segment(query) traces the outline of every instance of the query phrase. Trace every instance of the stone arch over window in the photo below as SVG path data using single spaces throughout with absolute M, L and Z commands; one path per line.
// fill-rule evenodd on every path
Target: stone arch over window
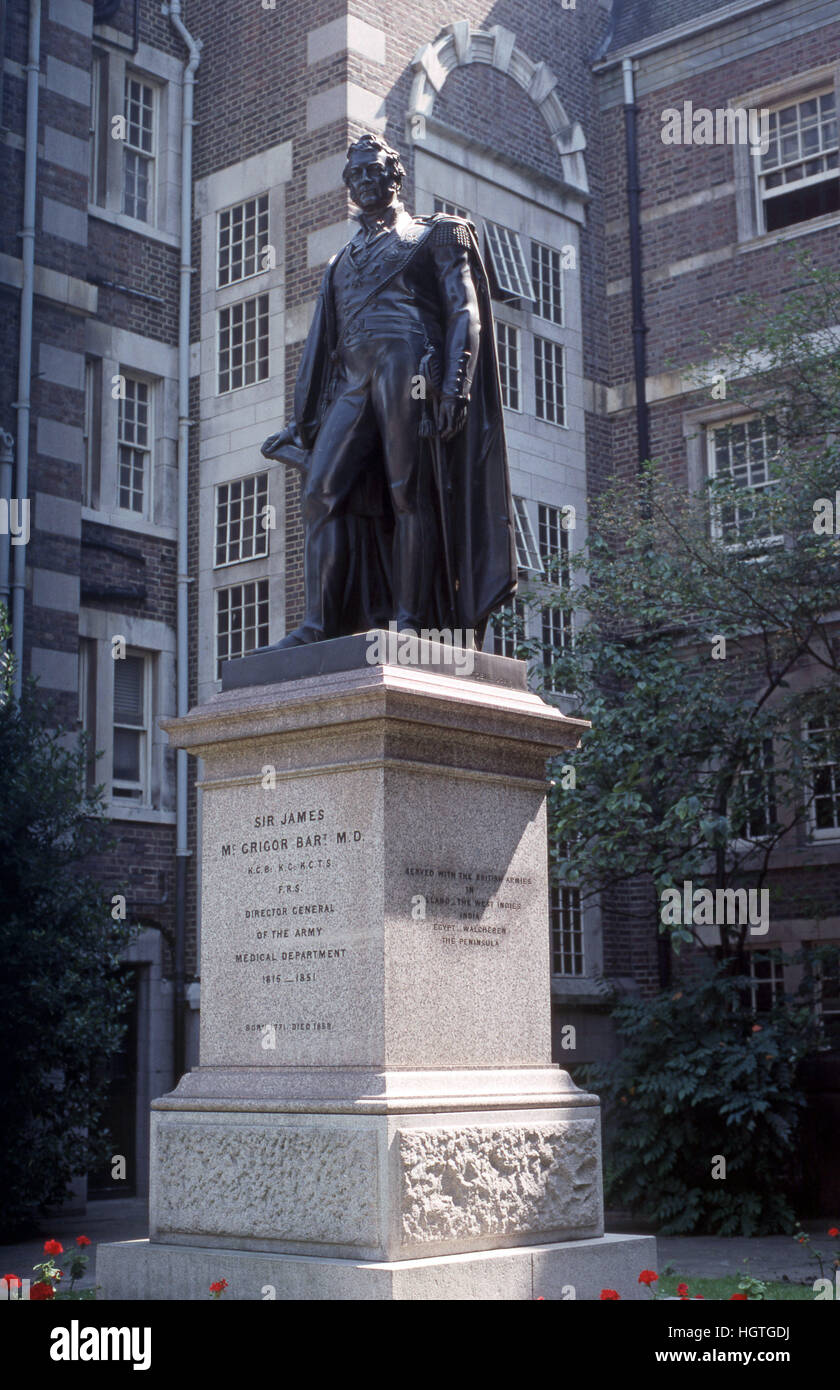
M 580 124 L 571 122 L 558 95 L 558 78 L 544 62 L 534 63 L 515 43 L 515 34 L 499 24 L 485 30 L 473 30 L 468 20 L 460 20 L 444 28 L 439 37 L 419 50 L 412 62 L 414 77 L 409 100 L 408 119 L 409 129 L 416 140 L 423 120 L 432 116 L 436 97 L 449 75 L 455 68 L 474 63 L 485 63 L 513 79 L 536 106 L 548 129 L 550 137 L 560 157 L 566 182 L 582 192 L 589 192 L 583 152 L 587 143 Z

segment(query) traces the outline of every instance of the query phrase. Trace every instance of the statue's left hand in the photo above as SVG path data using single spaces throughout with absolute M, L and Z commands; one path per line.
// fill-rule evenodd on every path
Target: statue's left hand
M 463 429 L 466 422 L 468 407 L 468 400 L 458 397 L 451 397 L 443 396 L 440 402 L 438 420 L 440 438 L 445 442 L 453 438 Z

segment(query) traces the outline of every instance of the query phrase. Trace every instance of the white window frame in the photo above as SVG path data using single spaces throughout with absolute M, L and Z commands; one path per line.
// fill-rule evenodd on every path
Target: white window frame
M 125 804 L 147 808 L 151 806 L 151 782 L 153 699 L 153 671 L 154 653 L 133 647 L 126 647 L 125 657 L 139 659 L 143 662 L 143 725 L 117 725 L 112 697 L 110 720 L 111 766 L 110 799 L 115 804 Z M 113 765 L 114 761 L 113 753 L 115 734 L 119 727 L 135 732 L 140 731 L 140 779 L 137 783 L 115 777 Z M 137 791 L 138 795 L 129 794 L 122 796 L 118 794 L 118 787 L 129 793 Z M 118 661 L 114 660 L 114 679 Z
M 560 568 L 556 578 L 551 578 L 550 582 L 566 588 L 570 582 L 571 546 L 569 536 L 569 527 L 563 525 L 564 514 L 568 508 L 558 505 L 538 502 L 537 511 L 537 543 L 543 571 L 549 577 L 549 566 L 552 559 L 560 558 Z M 560 544 L 556 552 L 547 544 L 543 547 L 542 538 L 543 529 L 548 535 L 555 526 Z
M 467 221 L 473 221 L 470 212 L 466 209 L 449 200 L 434 194 L 433 208 L 435 213 L 440 213 L 451 216 L 455 216 Z
M 84 451 L 82 485 L 82 506 L 93 507 L 97 490 L 95 486 L 97 437 L 101 434 L 101 415 L 97 421 L 97 396 L 101 404 L 102 374 L 102 360 L 86 356 L 84 371 L 84 420 L 83 435 Z
M 535 415 L 538 420 L 561 428 L 567 428 L 566 373 L 565 350 L 564 345 L 555 339 L 549 338 L 535 332 L 533 340 L 534 368 Z M 542 369 L 544 407 L 547 411 L 551 399 L 553 415 L 541 414 L 539 409 L 538 370 L 538 360 Z M 553 368 L 551 381 L 552 389 L 550 398 L 547 390 L 548 380 L 546 367 L 548 358 L 552 358 Z M 558 409 L 558 379 L 557 368 L 559 362 L 559 412 Z
M 840 994 L 838 994 L 838 1008 L 826 1009 L 823 988 L 825 979 L 824 962 L 818 959 L 814 967 L 814 981 L 816 986 L 815 997 L 815 1009 L 816 1021 L 820 1036 L 819 1050 L 827 1050 L 835 1048 L 836 1044 L 829 1035 L 829 1031 L 825 1024 L 827 1020 L 836 1021 L 838 1033 L 840 1030 Z M 812 947 L 823 943 L 811 942 L 805 944 Z M 840 961 L 837 968 L 840 969 Z
M 518 569 L 534 575 L 543 575 L 542 560 L 535 536 L 527 500 L 521 496 L 513 495 L 515 537 Z
M 778 831 L 778 799 L 775 785 L 776 763 L 772 739 L 768 737 L 764 741 L 761 753 L 762 758 L 766 759 L 760 767 L 741 768 L 737 773 L 736 786 L 740 785 L 742 779 L 758 776 L 764 776 L 763 803 L 766 826 L 765 833 L 754 835 L 751 821 L 746 825 L 743 832 L 735 834 L 731 842 L 732 848 L 743 850 L 764 844 L 768 839 L 772 839 Z
M 145 374 L 128 369 L 121 365 L 120 374 L 126 382 L 131 381 L 146 387 L 148 396 L 148 421 L 147 430 L 148 444 L 145 449 L 123 440 L 121 430 L 125 397 L 121 396 L 117 399 L 117 429 L 115 510 L 119 513 L 148 521 L 154 514 L 155 434 L 156 427 L 155 410 L 156 381 Z M 123 507 L 121 500 L 122 451 L 124 447 L 146 455 L 143 470 L 143 506 L 141 510 L 131 507 Z
M 236 565 L 267 558 L 270 552 L 270 528 L 261 524 L 262 508 L 269 505 L 269 493 L 270 489 L 269 470 L 262 470 L 255 473 L 216 483 L 214 490 L 214 515 L 215 521 L 213 545 L 213 570 L 220 570 Z M 242 485 L 254 479 L 254 522 L 253 531 L 255 548 L 251 555 L 240 555 L 232 559 L 217 560 L 218 541 L 220 496 L 221 489 L 240 486 L 240 506 Z M 226 536 L 226 553 L 230 552 L 230 518 L 229 514 L 230 498 L 228 497 L 228 515 L 225 522 Z M 264 549 L 259 550 L 255 547 L 261 532 L 264 539 Z M 264 482 L 264 501 L 259 501 L 260 484 Z M 243 534 L 241 529 L 243 519 L 240 514 L 240 534 L 239 545 L 242 546 Z
M 238 588 L 244 590 L 252 583 L 255 587 L 255 606 L 258 612 L 262 601 L 266 603 L 266 616 L 265 620 L 266 636 L 270 641 L 270 595 L 269 580 L 267 576 L 262 576 L 252 579 L 243 579 L 231 584 L 222 585 L 214 590 L 214 654 L 216 679 L 221 680 L 221 665 L 223 661 L 239 658 L 261 649 L 261 645 L 245 647 L 243 640 L 242 652 L 231 654 L 229 649 L 227 656 L 221 656 L 219 650 L 220 628 L 219 624 L 220 612 L 220 598 L 223 593 L 229 593 Z M 264 587 L 264 601 L 259 593 Z M 230 648 L 230 633 L 227 633 L 228 643 Z M 256 628 L 258 633 L 260 625 L 257 621 Z M 242 606 L 244 609 L 244 592 Z
M 556 684 L 557 677 L 549 673 L 548 667 L 554 663 L 547 659 L 551 649 L 558 655 L 570 652 L 574 644 L 573 615 L 570 610 L 550 605 L 542 605 L 540 609 L 540 633 L 543 687 L 547 693 L 562 695 L 567 693 Z M 546 626 L 552 629 L 546 639 Z
M 562 328 L 565 324 L 565 286 L 561 252 L 532 237 L 531 242 L 531 276 L 535 292 L 532 313 L 542 323 L 546 323 Z M 555 306 L 553 288 L 554 261 L 556 257 L 557 281 L 557 300 L 556 307 L 559 317 L 554 317 L 553 313 L 547 315 L 540 312 L 540 298 L 537 292 L 538 285 L 545 283 L 544 271 L 546 254 L 549 262 L 549 305 L 553 310 Z M 540 268 L 539 279 L 534 272 L 538 263 Z
M 104 89 L 107 84 L 108 62 L 107 55 L 101 50 L 93 48 L 91 60 L 91 82 L 89 132 L 88 203 L 99 206 L 100 161 L 102 157 L 102 129 L 104 109 L 103 104 L 107 95 Z
M 816 840 L 827 841 L 840 839 L 840 759 L 836 763 L 830 759 L 813 760 L 809 754 L 807 763 L 808 779 L 808 819 L 810 834 Z M 817 824 L 816 803 L 816 792 L 814 778 L 816 771 L 822 768 L 830 768 L 833 787 L 831 799 L 836 803 L 838 822 L 835 826 L 819 828 Z M 812 720 L 807 720 L 804 731 L 806 750 L 811 740 L 817 741 L 822 734 L 834 732 L 831 728 L 815 730 L 811 728 Z
M 521 330 L 516 326 L 506 321 L 494 318 L 495 326 L 503 408 L 521 415 L 523 409 L 523 384 L 521 338 Z M 516 405 L 511 402 L 511 389 L 515 390 Z M 515 384 L 512 389 L 511 377 L 515 378 Z
M 124 216 L 136 222 L 153 227 L 157 225 L 158 215 L 159 154 L 161 109 L 160 84 L 127 64 L 123 71 L 124 96 L 123 101 L 123 113 L 126 124 L 126 135 L 123 141 L 121 209 Z M 136 82 L 151 92 L 151 150 L 147 151 L 138 146 L 129 143 L 128 90 L 129 82 Z M 128 152 L 147 162 L 149 167 L 147 216 L 141 217 L 126 208 L 126 181 L 127 165 L 126 156 Z
M 492 635 L 492 653 L 516 660 L 516 648 L 527 639 L 526 624 L 527 616 L 524 603 L 521 599 L 514 598 L 512 602 L 505 604 L 492 615 L 490 627 Z M 512 627 L 501 626 L 503 616 L 512 617 L 514 622 Z
M 797 111 L 797 132 L 801 140 L 801 121 L 799 110 L 805 103 L 829 95 L 834 96 L 835 143 L 811 155 L 810 160 L 835 154 L 836 161 L 833 166 L 817 174 L 779 185 L 768 192 L 765 185 L 766 176 L 796 164 L 806 164 L 810 158 L 801 155 L 782 163 L 778 163 L 771 169 L 764 168 L 766 156 L 758 155 L 753 157 L 755 185 L 755 200 L 759 235 L 768 233 L 766 211 L 767 204 L 787 193 L 833 180 L 840 181 L 840 135 L 838 131 L 838 106 L 835 88 L 831 83 L 823 83 L 809 92 L 800 92 L 783 101 L 778 101 L 770 107 L 771 139 L 775 128 L 777 144 L 779 140 L 778 116 L 782 110 L 795 107 Z M 805 225 L 813 219 L 808 219 L 786 223 L 769 234 L 781 234 L 790 227 Z M 825 214 L 816 213 L 815 218 Z
M 245 198 L 218 211 L 216 221 L 216 289 L 227 289 L 234 285 L 241 284 L 267 272 L 269 267 L 260 264 L 266 249 L 271 245 L 270 232 L 270 200 L 268 191 L 252 194 Z M 263 245 L 259 245 L 263 236 L 259 229 L 259 221 L 262 215 L 258 206 L 254 208 L 256 225 L 255 238 L 257 244 L 255 254 L 256 268 L 243 274 L 231 277 L 223 285 L 221 280 L 222 232 L 222 220 L 225 215 L 233 215 L 238 209 L 243 209 L 243 221 L 245 216 L 245 210 L 250 203 L 257 205 L 264 201 L 265 229 Z
M 534 292 L 527 260 L 522 246 L 520 232 L 485 218 L 484 225 L 486 247 L 499 290 L 503 296 L 509 296 L 529 304 L 534 301 Z
M 772 997 L 771 1008 L 775 1005 L 784 994 L 785 987 L 783 962 L 773 957 L 763 959 L 761 963 L 763 969 L 769 967 L 769 974 L 767 978 L 757 976 L 755 972 L 758 954 L 764 954 L 760 948 L 758 951 L 752 950 L 748 952 L 749 968 L 751 1013 L 759 1014 L 758 1003 L 758 991 L 763 986 L 770 985 Z
M 581 979 L 586 977 L 587 957 L 584 911 L 579 887 L 572 885 L 554 882 L 549 878 L 549 921 L 551 964 L 551 975 L 556 979 Z M 571 931 L 572 942 L 571 960 L 580 957 L 580 970 L 556 969 L 557 955 L 564 965 L 566 953 L 561 939 L 558 947 L 554 944 L 563 931 Z M 572 923 L 570 928 L 565 928 L 562 921 L 566 905 L 565 898 L 567 894 L 571 904 Z M 579 939 L 580 951 L 574 949 L 575 938 Z M 555 921 L 559 915 L 560 923 Z
M 738 501 L 723 502 L 711 495 L 710 500 L 710 526 L 712 539 L 720 542 L 730 549 L 752 549 L 758 551 L 783 542 L 783 535 L 776 534 L 765 537 L 756 537 L 750 541 L 738 539 Z M 737 416 L 708 422 L 705 427 L 706 439 L 706 478 L 712 480 L 718 478 L 715 437 L 715 433 L 741 426 L 746 430 L 752 420 L 762 420 L 762 416 L 754 412 L 747 416 Z M 727 539 L 721 519 L 722 506 L 733 506 L 736 514 L 734 538 Z M 775 486 L 778 480 L 770 479 L 770 481 L 754 486 L 751 482 L 744 486 L 743 491 L 759 491 Z M 775 455 L 765 454 L 764 463 L 769 473 L 769 466 Z M 766 442 L 766 427 L 763 433 Z
M 269 379 L 271 358 L 270 305 L 270 294 L 265 290 L 227 304 L 219 306 L 216 312 L 216 397 L 229 396 L 236 392 L 248 389 Z M 221 361 L 222 315 L 230 315 L 231 331 L 233 326 L 233 314 L 241 310 L 244 320 L 246 305 L 253 303 L 258 305 L 255 315 L 258 328 L 264 311 L 258 306 L 261 300 L 265 301 L 264 313 L 266 338 L 266 349 L 264 358 L 265 370 L 263 375 L 256 374 L 253 381 L 242 381 L 240 385 L 221 386 L 222 369 Z M 255 363 L 257 367 L 262 359 L 259 355 L 255 355 Z M 259 330 L 254 339 L 255 344 L 259 344 Z M 245 359 L 243 355 L 242 371 L 244 377 L 245 367 Z M 229 365 L 228 376 L 232 374 L 232 369 Z M 245 342 L 243 333 L 243 354 Z

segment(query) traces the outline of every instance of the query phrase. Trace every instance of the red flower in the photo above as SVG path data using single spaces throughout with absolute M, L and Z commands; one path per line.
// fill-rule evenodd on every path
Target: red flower
M 748 1301 L 746 1293 L 740 1292 L 732 1295 L 729 1301 Z
M 0 1281 L 10 1287 L 21 1287 L 21 1278 L 14 1274 L 5 1274 Z
M 639 1274 L 638 1282 L 649 1286 L 658 1280 L 658 1275 L 656 1272 L 649 1270 L 644 1270 Z
M 44 1301 L 54 1299 L 55 1295 L 55 1291 L 49 1283 L 45 1282 L 37 1282 L 30 1287 L 30 1300 L 35 1301 Z
M 91 1243 L 90 1239 L 85 1235 L 81 1235 L 76 1238 L 76 1245 L 82 1247 L 89 1246 Z
M 228 1283 L 225 1278 L 221 1280 L 213 1283 L 209 1287 L 211 1293 L 220 1294 L 224 1289 L 228 1287 Z
M 828 1235 L 831 1237 L 836 1237 L 840 1235 L 840 1231 L 837 1227 L 833 1227 L 828 1229 Z
M 620 1296 L 617 1291 L 610 1289 L 602 1289 L 600 1296 L 601 1301 L 619 1300 Z
M 689 1290 L 687 1284 L 683 1283 L 679 1283 L 677 1287 L 677 1293 L 680 1297 L 684 1297 L 688 1296 Z
M 60 1242 L 53 1240 L 47 1240 L 44 1245 L 44 1253 L 52 1255 L 56 1255 L 64 1253 L 64 1249 Z

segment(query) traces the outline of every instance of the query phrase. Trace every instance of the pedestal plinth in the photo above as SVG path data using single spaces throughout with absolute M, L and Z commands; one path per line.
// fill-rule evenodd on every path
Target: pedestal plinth
M 264 654 L 231 665 L 228 690 L 166 727 L 174 743 L 202 757 L 200 1065 L 153 1105 L 149 1241 L 99 1247 L 98 1274 L 106 1298 L 205 1298 L 209 1278 L 228 1278 L 230 1298 L 358 1298 L 525 1298 L 574 1285 L 578 1297 L 595 1297 L 605 1283 L 632 1298 L 639 1267 L 653 1259 L 650 1239 L 603 1237 L 599 1105 L 550 1062 L 549 950 L 544 761 L 576 743 L 583 728 L 527 690 L 523 664 L 474 654 L 474 669 L 461 675 L 442 649 L 413 639 L 373 663 L 370 637 L 322 644 L 319 651 Z

